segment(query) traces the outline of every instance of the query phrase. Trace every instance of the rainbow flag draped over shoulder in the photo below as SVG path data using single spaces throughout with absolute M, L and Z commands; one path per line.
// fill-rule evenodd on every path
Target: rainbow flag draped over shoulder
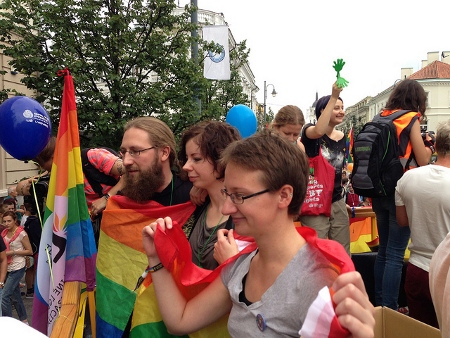
M 346 139 L 346 162 L 349 163 L 353 163 L 352 152 L 353 145 L 354 141 L 354 134 L 353 127 L 351 127 Z
M 133 292 L 138 278 L 144 271 L 148 264 L 142 243 L 142 229 L 157 218 L 169 216 L 179 224 L 185 224 L 195 210 L 195 206 L 190 202 L 172 206 L 163 206 L 157 202 L 137 203 L 123 196 L 115 196 L 109 199 L 107 207 L 103 212 L 97 262 L 96 319 L 97 337 L 121 337 L 131 315 L 133 314 L 133 322 L 137 321 L 141 331 L 146 332 L 146 337 L 173 337 L 168 335 L 154 300 L 148 298 L 142 287 L 139 293 Z M 137 304 L 146 303 L 142 313 Z M 140 330 L 134 328 L 132 334 Z
M 44 223 L 39 251 L 33 308 L 32 321 L 33 327 L 45 334 L 50 335 L 55 321 L 59 314 L 64 286 L 64 282 L 79 281 L 86 283 L 88 290 L 93 290 L 95 286 L 95 271 L 96 249 L 92 225 L 90 220 L 84 192 L 84 184 L 81 160 L 78 126 L 73 79 L 67 69 L 58 72 L 58 76 L 64 76 L 64 86 L 60 122 L 54 155 L 44 218 Z

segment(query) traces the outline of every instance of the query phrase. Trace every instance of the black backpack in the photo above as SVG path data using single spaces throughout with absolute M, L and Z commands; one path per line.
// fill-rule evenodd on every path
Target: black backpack
M 97 169 L 89 162 L 88 158 L 87 153 L 91 148 L 85 148 L 81 150 L 81 155 L 83 172 L 87 180 L 99 197 L 103 197 L 103 190 L 101 184 L 104 184 L 110 186 L 114 186 L 118 183 L 118 179 L 117 179 L 102 172 Z M 107 150 L 118 157 L 120 155 L 114 150 L 110 148 L 106 147 L 100 147 L 103 149 Z
M 366 123 L 361 131 L 356 137 L 354 141 L 352 152 L 354 163 L 352 172 L 351 181 L 354 191 L 359 195 L 366 197 L 380 197 L 389 196 L 394 194 L 397 181 L 402 177 L 404 170 L 400 160 L 401 153 L 397 136 L 397 131 L 393 121 L 406 113 L 410 112 L 410 110 L 401 110 L 387 116 L 382 116 L 378 113 L 371 122 Z

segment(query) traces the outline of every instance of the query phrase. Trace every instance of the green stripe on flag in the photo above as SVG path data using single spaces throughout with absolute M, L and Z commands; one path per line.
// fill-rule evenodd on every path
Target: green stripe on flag
M 96 293 L 96 305 L 97 311 L 100 317 L 109 324 L 113 325 L 123 331 L 128 321 L 129 317 L 132 313 L 136 297 L 135 293 L 112 281 L 104 277 L 97 269 L 97 282 L 98 290 Z M 120 306 L 115 307 L 111 307 L 111 304 L 120 304 Z

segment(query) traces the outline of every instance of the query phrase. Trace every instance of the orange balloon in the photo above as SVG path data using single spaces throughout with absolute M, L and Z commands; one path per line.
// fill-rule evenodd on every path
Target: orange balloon
M 347 169 L 350 171 L 354 170 L 353 169 L 353 163 L 348 163 L 347 165 Z

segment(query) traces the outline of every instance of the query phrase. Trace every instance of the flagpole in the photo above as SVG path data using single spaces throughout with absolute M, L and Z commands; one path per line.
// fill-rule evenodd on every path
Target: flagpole
M 191 45 L 191 58 L 194 60 L 195 64 L 198 64 L 198 43 L 197 39 L 198 35 L 197 27 L 198 21 L 198 5 L 197 0 L 191 0 L 191 4 L 194 8 L 195 6 L 195 11 L 191 13 L 191 23 L 195 25 L 193 30 L 191 32 L 191 36 L 193 39 Z M 201 111 L 201 102 L 198 96 L 199 87 L 198 89 L 197 85 L 194 89 L 194 99 L 198 108 L 198 112 L 200 115 Z

